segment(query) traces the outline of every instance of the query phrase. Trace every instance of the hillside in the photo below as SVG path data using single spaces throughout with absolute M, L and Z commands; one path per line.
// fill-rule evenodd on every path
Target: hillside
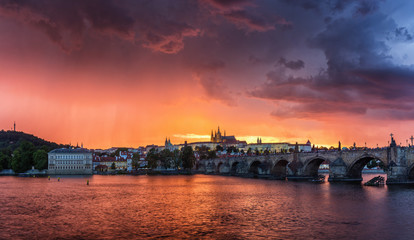
M 22 132 L 14 131 L 6 131 L 2 130 L 1 132 L 0 130 L 0 149 L 9 148 L 13 151 L 14 150 L 20 146 L 21 142 L 25 141 L 30 142 L 37 148 L 39 148 L 43 146 L 46 146 L 48 150 L 52 150 L 52 149 L 64 147 L 64 145 L 55 143 L 54 142 L 50 142 L 40 138 L 33 135 Z

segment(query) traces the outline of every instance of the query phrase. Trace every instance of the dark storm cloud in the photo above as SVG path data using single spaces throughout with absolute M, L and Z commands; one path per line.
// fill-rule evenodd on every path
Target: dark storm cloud
M 33 26 L 45 33 L 53 42 L 59 45 L 66 51 L 78 50 L 81 46 L 86 34 L 94 34 L 94 33 L 119 36 L 119 38 L 134 41 L 143 46 L 153 50 L 165 53 L 176 53 L 183 49 L 184 45 L 183 40 L 186 37 L 196 37 L 200 32 L 198 29 L 188 24 L 191 20 L 190 14 L 184 14 L 186 18 L 180 19 L 180 17 L 170 18 L 171 15 L 180 16 L 189 8 L 192 13 L 197 5 L 191 4 L 176 4 L 161 1 L 137 2 L 133 1 L 93 0 L 84 1 L 80 0 L 67 1 L 63 0 L 50 1 L 48 0 L 27 0 L 23 1 L 0 1 L 0 12 L 4 15 L 18 20 Z
M 368 82 L 372 86 L 377 87 L 380 94 L 385 100 L 397 100 L 403 102 L 413 102 L 412 96 L 414 96 L 414 70 L 409 68 L 395 67 L 390 68 L 370 69 L 360 69 L 353 71 L 353 74 Z M 370 89 L 367 89 L 365 94 L 367 95 L 371 93 Z
M 404 115 L 410 111 L 414 111 L 414 69 L 409 66 L 400 66 L 393 63 L 389 51 L 390 47 L 386 44 L 387 32 L 391 32 L 398 27 L 393 20 L 380 13 L 368 14 L 368 9 L 361 12 L 360 16 L 336 19 L 329 23 L 325 29 L 309 40 L 309 45 L 324 52 L 328 67 L 317 75 L 306 78 L 300 78 L 287 75 L 282 71 L 275 70 L 268 73 L 266 83 L 248 93 L 254 97 L 275 100 L 282 100 L 292 103 L 290 107 L 273 111 L 272 116 L 299 117 L 305 117 L 327 113 L 369 114 L 370 110 L 388 112 L 387 116 L 400 119 L 402 114 L 407 118 L 413 115 Z M 407 36 L 406 32 L 402 29 L 395 35 Z M 287 61 L 283 59 L 278 64 L 286 65 Z M 358 4 L 360 7 L 364 6 L 368 8 L 367 5 Z M 336 6 L 342 10 L 342 6 Z
M 355 14 L 360 15 L 365 15 L 373 13 L 379 8 L 379 0 L 361 0 L 356 2 L 358 3 L 357 4 L 354 11 L 355 11 Z
M 233 96 L 232 95 L 231 91 L 225 84 L 223 80 L 215 75 L 203 74 L 199 79 L 201 85 L 204 89 L 209 97 L 209 98 L 218 100 L 225 104 L 229 106 L 236 106 L 237 104 Z
M 279 59 L 278 64 L 281 65 L 285 66 L 285 67 L 290 69 L 293 70 L 298 70 L 304 68 L 304 64 L 305 65 L 303 61 L 299 59 L 300 60 L 292 61 L 288 61 L 284 58 L 283 57 Z
M 238 8 L 245 5 L 249 5 L 251 1 L 249 0 L 206 0 L 206 2 L 208 2 L 218 8 L 228 9 L 229 8 Z
M 142 32 L 140 40 L 143 42 L 143 46 L 151 49 L 155 51 L 172 54 L 173 53 L 177 53 L 184 48 L 184 43 L 183 41 L 185 37 L 194 37 L 199 36 L 200 30 L 193 27 L 184 23 L 180 23 L 171 21 L 165 21 L 163 25 L 159 27 L 154 26 L 150 27 L 145 27 Z
M 375 12 L 379 7 L 381 1 L 377 0 L 333 0 L 329 1 L 311 0 L 283 0 L 287 3 L 292 5 L 299 6 L 307 10 L 312 10 L 322 14 L 335 14 L 342 13 L 346 9 L 351 8 L 354 15 L 366 15 Z
M 267 17 L 263 17 L 259 14 L 254 11 L 256 6 L 254 1 L 234 0 L 227 1 L 221 0 L 205 0 L 209 5 L 213 7 L 211 13 L 223 16 L 227 20 L 235 25 L 239 28 L 245 29 L 248 31 L 253 31 L 264 32 L 274 30 L 276 26 L 278 26 L 284 29 L 288 29 L 292 27 L 292 23 L 288 21 L 284 18 L 280 16 L 272 14 L 274 15 L 271 18 Z
M 412 35 L 407 29 L 408 28 L 402 27 L 398 27 L 400 28 L 396 28 L 394 34 L 395 34 L 395 38 L 398 39 L 405 41 L 411 41 L 413 40 L 413 36 Z
M 129 17 L 127 12 L 110 1 L 105 0 L 101 1 L 97 1 L 93 0 L 89 1 L 60 1 L 25 0 L 21 1 L 0 1 L 0 12 L 4 15 L 14 18 L 33 26 L 45 33 L 51 40 L 59 45 L 66 51 L 78 48 L 81 42 L 82 35 L 86 29 L 91 28 L 102 33 L 119 35 L 123 37 L 130 37 L 134 21 L 131 17 Z
M 178 1 L 156 0 L 151 1 L 79 0 L 29 0 L 15 1 L 0 0 L 0 15 L 19 21 L 40 31 L 67 52 L 82 50 L 85 39 L 92 42 L 95 38 L 106 37 L 103 46 L 109 42 L 114 45 L 126 42 L 126 49 L 134 47 L 146 56 L 155 52 L 160 61 L 172 61 L 184 65 L 182 72 L 194 74 L 198 84 L 203 87 L 207 96 L 234 107 L 237 99 L 231 86 L 248 89 L 248 96 L 277 102 L 282 101 L 293 104 L 288 108 L 293 114 L 287 114 L 285 110 L 275 110 L 272 115 L 307 116 L 326 113 L 368 114 L 372 111 L 400 111 L 404 113 L 414 110 L 413 89 L 413 70 L 411 66 L 402 66 L 393 61 L 390 51 L 392 42 L 406 43 L 414 39 L 408 24 L 400 26 L 388 15 L 379 11 L 382 1 L 366 0 L 337 0 L 331 1 L 309 0 L 256 1 L 242 0 L 220 0 Z M 258 75 L 266 78 L 264 84 L 257 83 Z M 311 70 L 321 67 L 321 71 Z M 405 100 L 404 106 L 398 103 Z M 318 56 L 322 52 L 324 57 Z
M 229 106 L 236 106 L 237 104 L 236 99 L 232 96 L 232 92 L 226 84 L 226 81 L 219 76 L 219 71 L 225 69 L 226 64 L 221 60 L 210 60 L 212 61 L 198 62 L 194 62 L 191 64 L 192 68 L 195 73 L 195 77 L 204 90 L 206 94 L 210 99 L 214 99 L 219 101 Z
M 246 11 L 238 10 L 237 11 L 233 11 L 229 12 L 223 14 L 224 17 L 238 26 L 242 27 L 246 27 L 251 30 L 254 31 L 263 31 L 273 30 L 274 26 L 273 25 L 268 23 L 263 19 L 256 16 L 252 16 L 247 13 Z
M 322 115 L 326 113 L 342 113 L 360 115 L 367 113 L 367 108 L 362 106 L 357 106 L 342 104 L 333 104 L 329 102 L 321 102 L 319 103 L 306 103 L 291 107 L 279 108 L 272 112 L 271 113 L 272 116 L 280 118 L 311 118 L 315 115 Z

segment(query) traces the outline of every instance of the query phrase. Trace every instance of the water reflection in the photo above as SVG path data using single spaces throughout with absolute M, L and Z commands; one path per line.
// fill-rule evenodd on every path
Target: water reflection
M 49 239 L 54 238 L 72 239 L 76 238 L 97 239 L 130 238 L 134 239 L 151 238 L 171 238 L 256 239 L 260 238 L 287 239 L 295 238 L 304 239 L 372 239 L 410 238 L 412 229 L 405 224 L 414 220 L 414 197 L 412 188 L 366 187 L 359 185 L 341 184 L 276 181 L 230 177 L 196 175 L 192 176 L 94 176 L 90 178 L 90 186 L 86 185 L 86 177 L 63 177 L 59 183 L 57 179 L 5 177 L 0 178 L 0 220 L 1 226 L 0 239 L 31 238 Z M 364 176 L 364 181 L 370 180 L 370 176 Z

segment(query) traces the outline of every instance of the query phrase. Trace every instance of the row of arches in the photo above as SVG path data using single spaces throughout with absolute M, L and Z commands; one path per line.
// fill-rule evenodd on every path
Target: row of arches
M 219 162 L 217 165 L 209 166 L 215 169 L 215 173 L 220 174 L 239 175 L 247 173 L 254 176 L 263 175 L 269 175 L 278 179 L 284 179 L 293 172 L 287 160 L 282 159 L 273 164 L 270 162 L 265 161 L 263 162 L 258 160 L 251 162 L 249 166 L 244 166 L 245 162 L 239 161 L 232 161 L 231 165 L 227 162 Z M 384 162 L 377 158 L 370 156 L 363 157 L 356 160 L 346 169 L 347 177 L 353 179 L 362 179 L 362 169 L 372 160 L 378 160 L 385 164 Z M 320 165 L 326 160 L 322 158 L 313 158 L 306 162 L 302 167 L 304 168 L 302 176 L 311 177 L 317 176 Z M 414 180 L 414 163 L 409 169 L 407 175 L 410 180 Z M 198 171 L 206 171 L 206 167 L 203 163 L 196 166 Z

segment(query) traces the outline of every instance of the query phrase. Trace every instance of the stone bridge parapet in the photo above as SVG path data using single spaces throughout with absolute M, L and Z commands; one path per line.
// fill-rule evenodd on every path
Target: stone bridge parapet
M 318 176 L 319 166 L 324 162 L 329 163 L 329 181 L 333 182 L 340 181 L 347 181 L 358 182 L 362 181 L 362 170 L 367 163 L 372 160 L 380 161 L 384 164 L 387 175 L 387 184 L 414 183 L 414 147 L 403 147 L 392 146 L 385 148 L 339 151 L 300 152 L 284 154 L 275 154 L 255 156 L 242 156 L 200 160 L 196 162 L 195 168 L 200 172 L 208 174 L 216 174 L 253 177 L 276 179 L 312 179 Z

